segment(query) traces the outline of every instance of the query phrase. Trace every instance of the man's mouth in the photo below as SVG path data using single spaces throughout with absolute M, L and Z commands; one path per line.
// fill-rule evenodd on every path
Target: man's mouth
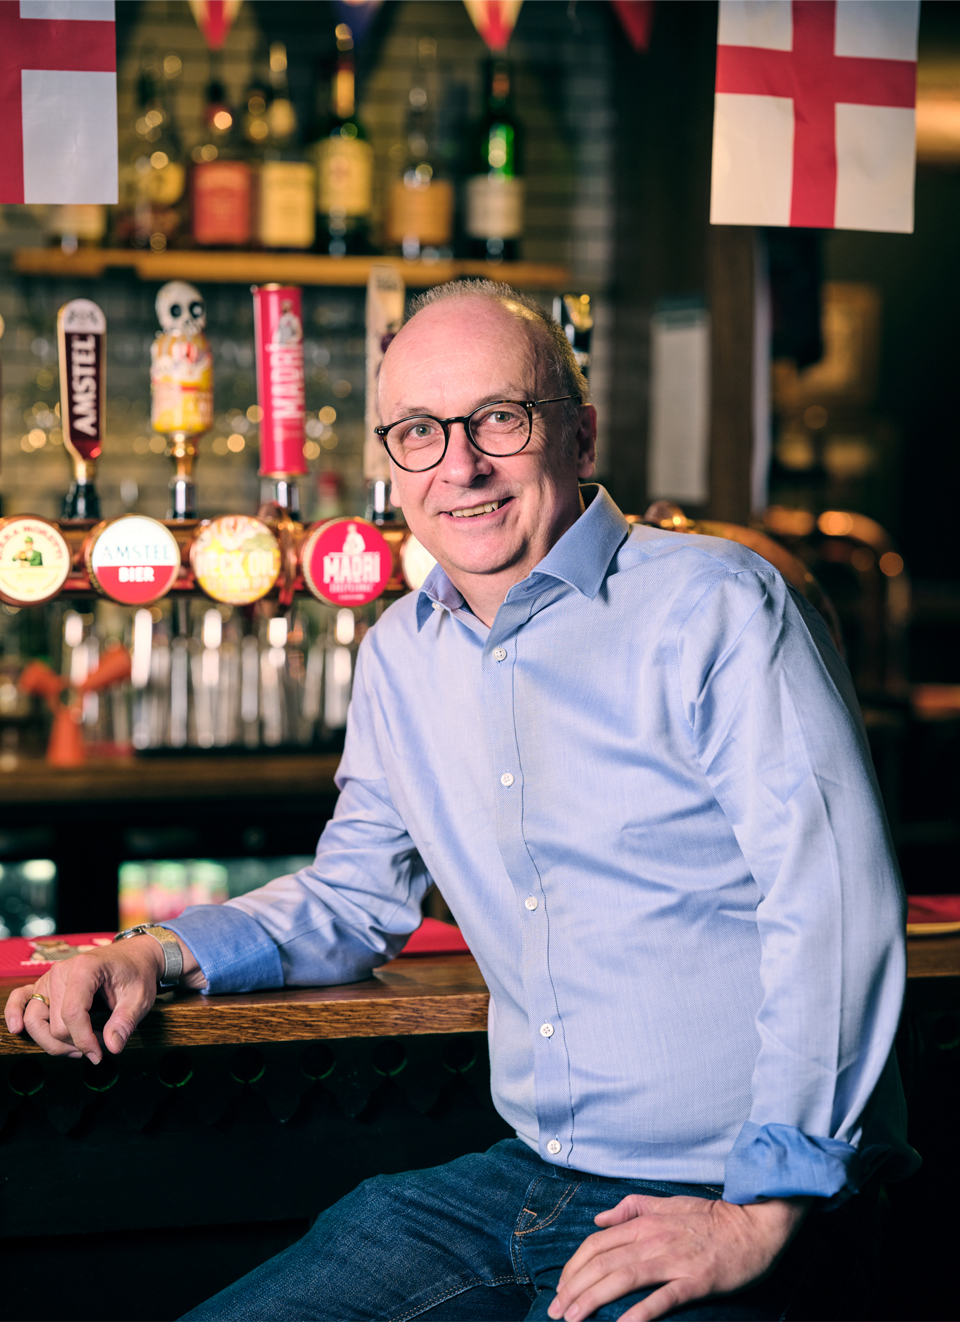
M 479 516 L 497 511 L 507 501 L 503 500 L 495 500 L 482 503 L 472 507 L 453 510 L 449 511 L 450 516 L 457 518 L 474 518 Z

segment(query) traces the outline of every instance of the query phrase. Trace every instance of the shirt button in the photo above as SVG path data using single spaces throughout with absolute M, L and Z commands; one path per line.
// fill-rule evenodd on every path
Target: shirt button
M 515 779 L 512 773 L 506 772 L 500 776 L 500 781 L 503 786 L 508 788 L 513 785 Z
M 545 1038 L 549 1038 L 553 1036 L 555 1030 L 553 1025 L 549 1023 L 545 1023 L 540 1026 L 540 1034 Z
M 438 611 L 443 609 L 443 605 L 438 601 L 432 601 L 432 610 Z
M 493 656 L 499 663 L 506 659 L 507 653 L 503 647 L 498 647 L 493 650 Z
M 538 899 L 533 896 L 529 896 L 524 902 L 526 909 L 532 912 L 538 908 Z
M 562 1145 L 560 1141 L 556 1139 L 552 1139 L 546 1145 L 547 1152 L 552 1155 L 556 1155 L 560 1153 L 562 1149 Z

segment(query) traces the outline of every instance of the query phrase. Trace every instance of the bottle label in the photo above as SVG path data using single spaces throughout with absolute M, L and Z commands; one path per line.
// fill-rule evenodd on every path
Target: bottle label
M 276 583 L 281 567 L 281 552 L 277 541 L 266 524 L 258 518 L 245 515 L 230 515 L 215 519 L 201 528 L 191 548 L 190 557 L 198 585 L 213 600 L 232 605 L 249 605 L 264 597 Z
M 268 161 L 259 166 L 257 193 L 257 239 L 264 247 L 305 249 L 312 246 L 315 235 L 315 173 L 313 167 L 305 162 Z
M 59 592 L 68 576 L 71 564 L 71 556 L 66 542 L 56 525 L 35 517 L 19 515 L 0 521 L 0 600 L 15 606 L 32 606 L 48 601 Z
M 170 332 L 158 335 L 151 344 L 151 424 L 158 433 L 170 435 L 179 432 L 196 435 L 206 432 L 213 424 L 213 364 L 209 343 L 203 334 L 191 336 Z
M 513 239 L 522 235 L 523 221 L 524 186 L 522 180 L 512 177 L 502 177 L 494 175 L 476 175 L 467 181 L 467 206 L 466 229 L 470 237 L 481 239 Z
M 194 167 L 192 178 L 192 231 L 194 240 L 201 245 L 243 246 L 250 242 L 251 172 L 247 162 L 226 160 L 201 163 Z
M 253 291 L 258 400 L 262 413 L 260 424 L 260 476 L 304 474 L 308 471 L 303 454 L 304 438 L 305 389 L 301 290 L 295 287 L 264 286 Z
M 313 527 L 304 543 L 301 554 L 301 566 L 305 582 L 314 597 L 333 605 L 353 607 L 367 604 L 381 595 L 390 579 L 393 566 L 391 547 L 376 526 L 363 519 L 338 518 Z
M 444 180 L 432 180 L 423 185 L 411 186 L 401 179 L 394 181 L 391 189 L 389 218 L 387 228 L 388 243 L 402 244 L 405 239 L 417 239 L 422 246 L 438 247 L 449 243 L 451 237 L 454 197 L 452 185 Z
M 181 559 L 177 541 L 167 527 L 158 521 L 142 515 L 127 515 L 100 526 L 92 535 L 86 557 L 87 569 L 94 584 L 101 593 L 122 604 L 133 605 L 149 604 L 166 595 L 175 583 L 180 571 Z
M 60 235 L 74 235 L 79 240 L 98 244 L 103 238 L 106 231 L 107 217 L 106 205 L 97 204 L 62 204 L 53 208 L 50 224 L 50 232 Z
M 317 149 L 318 177 L 317 207 L 321 214 L 339 213 L 346 217 L 363 217 L 369 214 L 372 205 L 373 153 L 371 145 L 363 139 L 355 138 L 330 137 L 323 140 Z
M 170 161 L 160 168 L 150 168 L 138 176 L 139 190 L 142 196 L 158 207 L 167 207 L 175 205 L 183 196 L 186 179 L 185 168 L 179 161 Z
M 61 405 L 64 440 L 69 449 L 86 461 L 97 459 L 101 452 L 104 427 L 104 356 L 106 320 L 100 307 L 88 299 L 74 299 L 59 309 L 57 321 L 60 365 Z

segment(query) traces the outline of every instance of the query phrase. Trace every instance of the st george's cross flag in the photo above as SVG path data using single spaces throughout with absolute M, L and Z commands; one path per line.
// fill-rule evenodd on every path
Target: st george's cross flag
M 720 0 L 712 171 L 711 222 L 715 224 L 784 226 L 913 232 L 916 68 L 920 0 Z
M 464 0 L 465 6 L 473 23 L 481 37 L 491 50 L 498 52 L 505 49 L 516 24 L 523 0 Z
M 0 0 L 0 189 L 0 203 L 116 203 L 118 193 L 118 163 L 115 20 L 113 0 Z

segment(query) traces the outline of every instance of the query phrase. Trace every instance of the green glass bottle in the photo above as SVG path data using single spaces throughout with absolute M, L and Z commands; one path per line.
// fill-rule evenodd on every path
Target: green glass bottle
M 521 131 L 512 110 L 512 72 L 508 61 L 500 56 L 493 56 L 486 61 L 484 112 L 477 129 L 471 171 L 466 185 L 465 226 L 469 255 L 494 262 L 517 259 L 523 228 L 524 191 L 521 161 Z

